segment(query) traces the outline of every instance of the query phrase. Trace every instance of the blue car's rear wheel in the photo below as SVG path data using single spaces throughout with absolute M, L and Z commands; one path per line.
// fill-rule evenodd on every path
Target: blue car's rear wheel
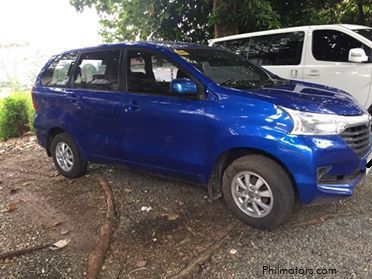
M 52 156 L 55 166 L 60 174 L 68 178 L 75 178 L 80 176 L 84 174 L 87 168 L 87 162 L 82 158 L 76 145 L 74 141 L 70 135 L 66 133 L 57 134 L 52 140 L 51 145 L 51 152 Z
M 295 200 L 295 195 L 292 183 L 287 174 L 281 166 L 271 159 L 261 155 L 248 155 L 235 160 L 225 171 L 223 177 L 222 187 L 224 198 L 228 206 L 235 214 L 240 219 L 244 222 L 257 228 L 264 229 L 269 229 L 279 225 L 286 221 L 292 211 Z

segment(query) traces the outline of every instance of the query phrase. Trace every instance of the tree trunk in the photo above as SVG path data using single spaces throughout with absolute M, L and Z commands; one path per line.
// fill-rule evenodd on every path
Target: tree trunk
M 357 2 L 356 0 L 356 4 L 358 9 L 358 14 L 357 23 L 361 25 L 365 25 L 366 23 L 365 15 L 363 9 L 363 5 L 360 0 L 358 0 Z
M 238 32 L 236 24 L 230 23 L 229 24 L 223 23 L 216 23 L 214 27 L 215 34 L 215 38 L 223 37 L 225 36 L 237 34 Z M 233 6 L 229 3 L 225 3 L 229 1 L 219 0 L 213 0 L 213 8 L 216 12 L 217 9 L 221 9 L 225 13 L 233 13 L 234 11 Z

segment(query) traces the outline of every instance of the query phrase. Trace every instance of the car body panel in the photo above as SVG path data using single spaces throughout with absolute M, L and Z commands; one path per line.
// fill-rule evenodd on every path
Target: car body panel
M 294 122 L 281 106 L 310 112 L 349 115 L 359 115 L 366 112 L 356 104 L 351 96 L 341 90 L 309 83 L 292 81 L 288 84 L 245 90 L 232 89 L 218 85 L 173 51 L 178 48 L 197 47 L 192 44 L 175 45 L 140 42 L 136 43 L 116 44 L 91 48 L 87 50 L 107 48 L 130 47 L 147 48 L 161 53 L 179 64 L 202 85 L 203 90 L 202 97 L 191 99 L 178 97 L 126 92 L 124 87 L 116 92 L 103 92 L 70 88 L 49 88 L 42 86 L 38 76 L 33 92 L 38 108 L 35 119 L 35 126 L 38 139 L 41 145 L 48 149 L 49 132 L 56 128 L 63 129 L 73 136 L 86 161 L 126 165 L 158 174 L 170 176 L 204 185 L 208 184 L 217 161 L 224 153 L 237 149 L 244 149 L 266 155 L 277 161 L 290 176 L 302 202 L 307 203 L 313 202 L 320 198 L 350 195 L 352 191 L 342 193 L 318 187 L 317 174 L 317 167 L 332 165 L 328 175 L 348 175 L 356 172 L 365 173 L 365 158 L 360 158 L 345 142 L 339 135 L 314 137 L 290 135 Z M 351 190 L 356 184 L 359 177 L 350 183 Z

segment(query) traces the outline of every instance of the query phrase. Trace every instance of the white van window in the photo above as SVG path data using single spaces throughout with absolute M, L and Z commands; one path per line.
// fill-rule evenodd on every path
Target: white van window
M 304 39 L 304 32 L 291 32 L 287 33 L 275 34 L 225 41 L 223 42 L 217 42 L 214 44 L 228 48 L 236 53 L 241 55 L 248 59 L 251 62 L 256 64 L 265 66 L 274 65 L 297 65 L 301 63 L 301 59 Z
M 372 41 L 372 28 L 368 29 L 358 29 L 352 30 L 355 32 L 368 39 L 368 40 Z
M 215 43 L 214 46 L 220 46 L 228 49 L 232 51 L 237 54 L 241 55 L 245 58 L 248 59 L 249 47 L 251 39 L 249 36 L 249 38 L 245 38 L 230 40 L 218 42 Z
M 372 55 L 371 54 L 371 49 L 366 46 L 361 42 L 354 38 L 342 32 L 335 30 L 314 30 L 313 33 L 312 49 L 312 53 L 315 59 L 321 61 L 344 62 L 348 62 L 348 57 L 350 49 L 355 48 L 363 48 L 368 56 Z
M 248 58 L 250 61 L 259 65 L 297 65 L 301 63 L 301 59 L 303 46 L 304 36 L 304 32 L 292 32 L 290 33 L 286 33 L 269 35 L 256 37 L 252 37 L 249 50 Z

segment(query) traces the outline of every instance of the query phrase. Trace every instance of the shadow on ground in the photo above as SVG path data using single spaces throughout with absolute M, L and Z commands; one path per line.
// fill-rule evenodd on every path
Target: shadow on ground
M 275 267 L 312 270 L 314 278 L 335 278 L 334 271 L 337 277 L 358 278 L 371 278 L 372 237 L 371 188 L 372 182 L 368 180 L 366 185 L 357 189 L 352 198 L 326 205 L 307 208 L 298 206 L 287 224 L 272 231 L 259 231 L 242 224 L 229 213 L 222 200 L 208 203 L 206 189 L 197 186 L 156 177 L 120 168 L 96 165 L 91 166 L 87 175 L 75 180 L 69 180 L 57 175 L 51 161 L 42 149 L 37 146 L 33 137 L 25 138 L 0 144 L 0 252 L 46 243 L 67 238 L 71 239 L 71 243 L 63 249 L 55 251 L 44 250 L 0 262 L 0 278 L 83 278 L 88 255 L 98 237 L 99 227 L 105 213 L 104 196 L 96 180 L 99 175 L 108 181 L 113 191 L 116 208 L 114 232 L 109 251 L 100 278 L 165 278 L 176 274 L 208 250 L 210 246 L 219 243 L 217 247 L 207 258 L 195 265 L 188 277 L 201 278 L 242 278 L 263 277 L 263 266 L 270 266 L 272 270 L 271 277 L 277 277 Z M 152 208 L 147 212 L 141 211 L 142 207 Z

